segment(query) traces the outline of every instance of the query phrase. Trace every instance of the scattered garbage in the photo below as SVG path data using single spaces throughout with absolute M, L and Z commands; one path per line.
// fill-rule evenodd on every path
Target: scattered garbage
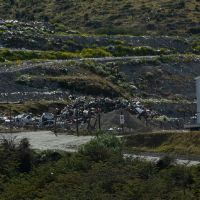
M 46 112 L 39 116 L 36 116 L 31 113 L 22 113 L 18 115 L 10 117 L 8 113 L 4 114 L 0 119 L 0 124 L 7 126 L 9 126 L 12 122 L 12 126 L 19 127 L 23 127 L 30 126 L 36 128 L 51 128 L 56 127 L 69 130 L 75 130 L 77 126 L 77 123 L 80 128 L 86 129 L 89 131 L 96 130 L 102 128 L 102 129 L 112 131 L 117 130 L 117 131 L 121 130 L 120 123 L 120 114 L 123 112 L 125 116 L 125 126 L 129 128 L 128 124 L 133 125 L 135 122 L 140 129 L 145 126 L 145 122 L 149 119 L 151 119 L 158 114 L 147 109 L 138 101 L 129 101 L 125 99 L 121 98 L 116 98 L 112 99 L 107 97 L 106 98 L 100 97 L 93 97 L 79 96 L 77 97 L 70 95 L 71 103 L 70 103 L 62 109 L 58 111 L 58 108 L 53 108 L 53 110 L 49 112 Z M 103 126 L 98 125 L 100 122 Z M 115 118 L 114 122 L 111 120 Z

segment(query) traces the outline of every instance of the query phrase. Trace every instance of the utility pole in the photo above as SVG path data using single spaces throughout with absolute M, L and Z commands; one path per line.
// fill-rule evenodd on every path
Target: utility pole
M 9 103 L 8 94 L 9 93 L 4 94 L 6 95 L 6 101 L 8 106 L 9 104 L 9 121 L 10 119 L 9 123 L 10 133 L 12 133 L 12 119 L 11 121 L 12 116 L 12 112 L 11 103 Z
M 11 104 L 9 104 L 9 111 L 10 125 L 10 133 L 12 133 L 12 122 L 11 117 L 12 119 L 12 113 Z
M 124 121 L 125 123 L 123 112 L 121 109 L 120 120 L 120 122 L 123 135 L 124 133 Z
M 78 137 L 79 135 L 79 121 L 78 123 L 79 115 L 77 107 L 76 109 L 76 132 Z
M 58 108 L 55 108 L 54 115 L 54 133 L 57 137 L 57 116 Z
M 100 132 L 101 130 L 101 117 L 100 108 L 98 108 L 98 124 L 99 128 L 98 126 Z

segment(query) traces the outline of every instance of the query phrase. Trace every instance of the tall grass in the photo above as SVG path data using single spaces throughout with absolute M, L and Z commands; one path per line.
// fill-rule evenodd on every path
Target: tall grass
M 167 152 L 185 154 L 199 154 L 200 156 L 200 132 L 167 132 L 165 133 L 155 133 L 136 135 L 128 137 L 127 138 L 127 143 L 128 147 L 131 147 L 136 150 L 150 151 L 153 152 Z

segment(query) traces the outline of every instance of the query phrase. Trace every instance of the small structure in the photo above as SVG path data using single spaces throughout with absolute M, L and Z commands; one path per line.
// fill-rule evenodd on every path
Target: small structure
M 196 119 L 196 123 L 192 124 L 185 125 L 184 127 L 185 129 L 189 129 L 193 131 L 198 130 L 200 130 L 200 76 L 199 76 L 195 78 L 196 84 L 196 100 L 197 108 Z

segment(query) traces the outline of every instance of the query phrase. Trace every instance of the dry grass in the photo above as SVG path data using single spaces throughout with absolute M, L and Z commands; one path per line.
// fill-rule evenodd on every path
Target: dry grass
M 200 155 L 200 132 L 167 132 L 163 133 L 162 132 L 158 133 L 151 133 L 139 135 L 135 135 L 127 137 L 127 146 L 131 148 L 133 150 L 137 150 L 155 152 L 166 152 L 170 153 L 187 154 L 196 154 Z

